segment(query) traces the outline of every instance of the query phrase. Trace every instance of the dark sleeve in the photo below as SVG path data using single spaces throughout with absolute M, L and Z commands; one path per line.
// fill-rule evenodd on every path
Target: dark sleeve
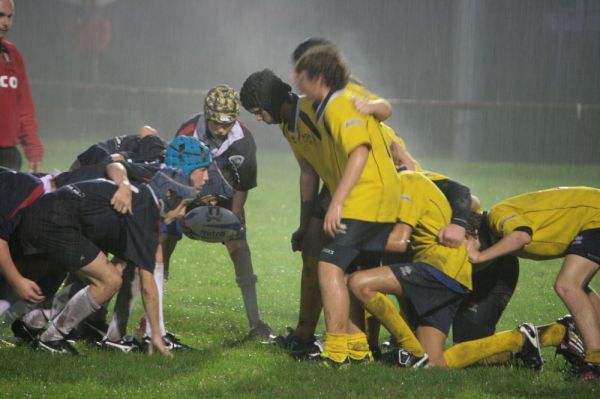
M 235 188 L 239 191 L 248 191 L 257 186 L 257 171 L 256 148 L 255 142 L 250 132 L 242 125 L 244 132 L 244 139 L 237 142 L 232 146 L 232 150 L 227 152 L 228 157 L 230 162 L 234 163 L 237 169 L 239 176 L 239 185 Z M 241 156 L 244 158 L 236 158 L 236 154 Z
M 125 252 L 123 258 L 151 272 L 154 272 L 156 251 L 158 244 L 159 222 L 159 212 L 149 191 L 143 187 L 133 200 L 133 215 L 126 215 L 126 224 L 127 232 Z
M 81 166 L 93 165 L 104 161 L 112 155 L 104 143 L 99 143 L 91 146 L 85 151 L 78 155 L 77 158 Z
M 21 211 L 33 203 L 43 195 L 44 191 L 42 182 L 36 177 L 30 174 L 22 173 L 4 172 L 0 174 L 0 237 L 7 242 L 15 229 L 20 219 Z
M 451 223 L 467 228 L 468 222 L 467 224 L 468 217 L 471 207 L 471 194 L 469 188 L 459 183 L 449 179 L 444 180 L 439 180 L 433 181 L 445 196 L 450 204 L 452 211 L 452 216 Z
M 150 181 L 154 175 L 160 168 L 159 163 L 148 164 L 127 162 L 123 161 L 118 162 L 125 167 L 129 179 L 133 184 L 137 184 L 146 183 Z

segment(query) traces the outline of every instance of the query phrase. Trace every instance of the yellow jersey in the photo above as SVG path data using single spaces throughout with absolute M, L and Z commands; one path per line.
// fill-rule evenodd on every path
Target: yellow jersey
M 425 263 L 439 270 L 468 289 L 472 291 L 472 266 L 469 261 L 464 244 L 457 248 L 446 247 L 438 242 L 438 235 L 441 229 L 450 223 L 452 212 L 447 199 L 432 181 L 419 172 L 406 171 L 400 174 L 401 195 L 398 216 L 400 221 L 409 225 L 413 228 L 411 242 L 414 253 L 413 261 Z
M 406 147 L 404 140 L 396 134 L 394 130 L 389 126 L 382 122 L 380 122 L 384 133 L 388 147 L 391 147 L 391 142 L 393 141 L 397 143 L 406 153 L 408 157 L 412 160 L 415 165 L 415 171 L 422 171 L 422 167 L 414 158 L 409 152 Z M 383 99 L 368 90 L 363 86 L 356 82 L 351 81 L 346 85 L 345 89 L 352 93 L 355 96 L 362 97 L 366 97 L 371 101 Z
M 488 215 L 488 223 L 492 233 L 498 237 L 503 237 L 519 228 L 530 229 L 532 236 L 532 241 L 516 254 L 521 257 L 535 259 L 548 259 L 562 257 L 569 245 L 580 232 L 586 230 L 600 228 L 600 189 L 585 187 L 562 187 L 523 194 L 503 201 L 491 208 Z
M 330 185 L 337 179 L 331 174 L 332 170 L 327 163 L 323 153 L 329 146 L 327 134 L 319 128 L 316 119 L 312 101 L 305 96 L 292 95 L 292 119 L 288 122 L 281 122 L 279 126 L 285 138 L 288 142 L 294 155 L 298 159 L 305 159 L 314 169 L 323 182 L 331 189 Z
M 362 145 L 368 146 L 370 150 L 366 164 L 359 179 L 345 201 L 342 212 L 342 218 L 346 218 L 379 223 L 392 223 L 396 221 L 396 216 L 400 191 L 397 173 L 380 123 L 371 116 L 364 116 L 357 112 L 351 99 L 355 95 L 351 90 L 343 89 L 330 93 L 327 97 L 319 106 L 316 113 L 317 119 L 329 136 L 331 145 L 323 155 L 331 170 L 331 174 L 337 178 L 329 187 L 333 195 L 336 190 L 346 165 L 349 155 L 353 150 Z

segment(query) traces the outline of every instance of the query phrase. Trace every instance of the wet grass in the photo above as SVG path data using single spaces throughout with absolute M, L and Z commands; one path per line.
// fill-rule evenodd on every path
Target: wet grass
M 562 359 L 554 357 L 552 349 L 545 349 L 546 369 L 540 374 L 513 367 L 481 367 L 452 371 L 431 369 L 402 371 L 379 364 L 355 367 L 343 370 L 324 370 L 308 363 L 295 361 L 284 352 L 256 341 L 246 341 L 247 323 L 241 298 L 234 280 L 234 271 L 222 244 L 207 244 L 184 239 L 177 248 L 171 269 L 171 278 L 167 286 L 165 311 L 168 329 L 198 350 L 192 353 L 179 353 L 171 360 L 140 354 L 105 353 L 85 344 L 77 344 L 83 355 L 77 358 L 36 353 L 26 348 L 0 347 L 0 397 L 59 397 L 63 398 L 98 397 L 130 398 L 173 397 L 273 397 L 282 398 L 343 397 L 494 398 L 599 397 L 600 383 L 577 383 L 566 376 Z M 249 237 L 256 272 L 259 276 L 258 291 L 262 317 L 279 333 L 296 322 L 299 290 L 300 256 L 290 250 L 289 240 L 298 220 L 297 167 L 291 155 L 259 153 L 259 187 L 251 192 L 247 206 Z M 585 166 L 466 163 L 424 160 L 424 165 L 470 185 L 486 207 L 513 194 L 560 185 L 589 185 L 600 187 L 600 166 Z M 511 329 L 525 320 L 541 325 L 565 314 L 565 309 L 552 290 L 552 284 L 560 265 L 560 261 L 536 262 L 524 261 L 517 290 L 498 326 L 500 330 Z M 76 152 L 74 144 L 60 143 L 49 146 L 46 166 L 50 168 L 65 168 Z M 10 329 L 0 328 L 0 338 L 10 340 Z M 132 319 L 131 328 L 142 312 L 139 304 Z

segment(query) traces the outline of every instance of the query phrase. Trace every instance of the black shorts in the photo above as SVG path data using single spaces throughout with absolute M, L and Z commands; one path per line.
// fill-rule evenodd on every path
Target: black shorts
M 460 293 L 449 288 L 436 278 L 426 269 L 426 265 L 421 263 L 407 264 L 396 264 L 389 266 L 400 283 L 407 299 L 411 304 L 418 319 L 417 324 L 428 324 L 446 334 L 447 336 L 456 313 L 466 295 L 465 293 Z
M 17 147 L 0 147 L 0 166 L 6 167 L 16 171 L 20 171 L 22 164 L 22 157 Z
M 454 318 L 452 327 L 454 343 L 463 342 L 482 338 L 493 335 L 496 330 L 496 326 L 501 316 L 513 294 L 518 280 L 519 272 L 519 262 L 517 256 L 507 255 L 497 259 L 486 268 L 473 274 L 472 278 L 473 284 L 473 291 L 463 301 Z
M 580 256 L 590 260 L 600 266 L 600 229 L 591 229 L 580 232 L 570 244 L 565 253 L 565 255 L 572 254 Z
M 363 252 L 370 252 L 383 253 L 389 234 L 395 223 L 383 223 L 369 222 L 351 219 L 342 219 L 341 223 L 347 226 L 345 234 L 337 234 L 334 238 L 327 242 L 321 251 L 320 256 L 320 261 L 331 263 L 346 271 L 352 262 Z
M 47 206 L 39 206 L 24 216 L 20 226 L 17 231 L 17 236 L 23 249 L 23 255 L 44 254 L 54 262 L 71 271 L 75 271 L 90 263 L 97 257 L 101 250 L 82 234 L 82 227 L 77 212 L 78 202 L 64 198 L 60 201 L 46 202 Z

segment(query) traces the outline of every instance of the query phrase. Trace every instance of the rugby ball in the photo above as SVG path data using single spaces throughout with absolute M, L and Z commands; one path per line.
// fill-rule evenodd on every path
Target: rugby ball
M 181 225 L 183 233 L 188 237 L 195 240 L 201 240 L 207 242 L 224 242 L 240 238 L 241 236 L 243 227 L 238 217 L 231 211 L 222 207 L 216 206 L 199 206 L 189 211 L 182 221 Z

